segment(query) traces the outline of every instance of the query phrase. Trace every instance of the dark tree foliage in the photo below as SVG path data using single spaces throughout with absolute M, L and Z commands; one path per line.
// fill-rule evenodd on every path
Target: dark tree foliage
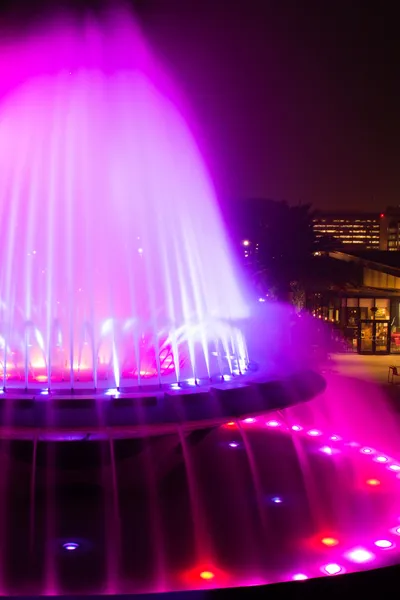
M 262 287 L 273 289 L 278 297 L 284 297 L 291 291 L 296 282 L 301 281 L 302 275 L 310 266 L 310 261 L 316 248 L 316 240 L 313 229 L 313 213 L 309 204 L 300 204 L 292 207 L 286 201 L 276 201 L 265 199 L 254 199 L 242 203 L 237 213 L 237 234 L 241 240 L 248 239 L 252 242 L 252 252 L 249 258 L 249 267 L 253 272 L 255 282 L 260 292 Z M 253 251 L 258 244 L 257 252 Z
M 324 255 L 317 256 L 338 249 L 338 241 L 327 236 L 317 239 L 313 229 L 313 210 L 309 204 L 290 205 L 284 201 L 276 201 L 265 199 L 253 199 L 240 203 L 235 211 L 236 219 L 235 236 L 237 240 L 251 240 L 247 267 L 256 288 L 260 293 L 269 292 L 280 298 L 287 298 L 289 294 L 299 296 L 304 292 L 321 291 L 344 287 L 348 284 L 355 285 L 360 277 L 354 267 Z

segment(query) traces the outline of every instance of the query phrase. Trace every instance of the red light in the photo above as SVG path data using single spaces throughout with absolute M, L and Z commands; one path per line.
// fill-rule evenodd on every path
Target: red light
M 380 216 L 380 218 L 384 218 L 385 214 L 384 216 L 384 213 L 381 213 Z
M 191 588 L 195 585 L 198 586 L 202 584 L 198 580 L 203 581 L 203 585 L 208 587 L 210 585 L 215 586 L 217 581 L 219 586 L 225 587 L 230 579 L 227 573 L 219 569 L 218 567 L 211 563 L 206 562 L 197 566 L 191 570 L 184 573 L 182 573 L 182 577 L 187 586 Z
M 338 545 L 339 541 L 335 538 L 331 537 L 323 537 L 325 538 L 321 539 L 321 543 L 326 546 L 331 547 Z
M 232 421 L 228 422 L 224 425 L 227 427 L 235 427 L 236 425 L 236 423 Z

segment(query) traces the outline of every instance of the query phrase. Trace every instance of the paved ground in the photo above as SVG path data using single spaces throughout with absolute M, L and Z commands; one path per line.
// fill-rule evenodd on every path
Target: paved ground
M 397 365 L 400 373 L 400 356 L 367 356 L 349 353 L 344 354 L 336 354 L 332 355 L 332 370 L 336 371 L 342 375 L 370 381 L 374 381 L 387 384 L 388 372 L 389 365 Z M 400 376 L 396 381 L 400 386 Z

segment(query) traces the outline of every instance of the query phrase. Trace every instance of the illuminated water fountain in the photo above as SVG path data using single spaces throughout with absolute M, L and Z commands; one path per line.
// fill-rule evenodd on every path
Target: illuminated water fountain
M 29 37 L 1 48 L 0 107 L 0 374 L 2 378 L 0 405 L 0 594 L 132 593 L 256 584 L 336 574 L 394 560 L 399 537 L 399 461 L 371 434 L 366 440 L 357 414 L 356 424 L 329 412 L 342 395 L 342 384 L 310 405 L 303 402 L 325 391 L 325 381 L 311 370 L 316 366 L 302 350 L 313 325 L 304 318 L 301 340 L 292 335 L 293 314 L 280 305 L 259 305 L 263 318 L 255 317 L 236 273 L 211 184 L 200 153 L 179 108 L 183 103 L 149 52 L 133 20 L 120 12 L 106 18 L 53 23 Z M 374 522 L 374 532 L 364 524 Z
M 1 372 L 4 388 L 27 388 L 37 384 L 51 389 L 89 387 L 96 389 L 181 381 L 192 378 L 198 380 L 245 372 L 248 360 L 244 338 L 234 323 L 249 314 L 235 274 L 212 187 L 197 147 L 186 124 L 163 87 L 161 76 L 132 23 L 104 28 L 87 22 L 80 30 L 66 27 L 47 37 L 42 46 L 37 40 L 27 44 L 22 56 L 10 50 L 8 70 L 27 71 L 26 79 L 2 92 L 0 140 L 1 199 L 0 278 L 1 319 L 0 330 Z M 58 51 L 45 55 L 47 49 L 56 46 Z

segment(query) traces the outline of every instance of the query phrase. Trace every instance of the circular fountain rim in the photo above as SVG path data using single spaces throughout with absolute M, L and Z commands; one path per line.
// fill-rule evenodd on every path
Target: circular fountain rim
M 309 401 L 324 391 L 326 384 L 322 375 L 313 371 L 299 371 L 284 378 L 272 379 L 260 374 L 237 377 L 233 381 L 175 388 L 170 386 L 147 388 L 135 392 L 111 390 L 105 393 L 65 394 L 56 393 L 31 395 L 27 393 L 7 392 L 0 395 L 0 439 L 49 439 L 69 441 L 118 437 L 122 438 L 164 434 L 182 427 L 189 430 L 216 427 L 227 422 L 282 409 Z

